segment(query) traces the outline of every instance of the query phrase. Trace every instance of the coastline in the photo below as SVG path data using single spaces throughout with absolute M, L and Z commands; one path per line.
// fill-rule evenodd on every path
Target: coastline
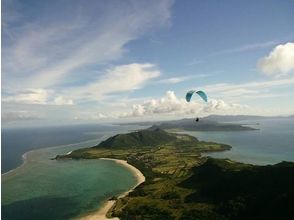
M 25 153 L 22 155 L 22 164 L 21 164 L 15 168 L 8 171 L 4 173 L 1 173 L 1 177 L 5 177 L 3 176 L 10 174 L 23 167 L 27 162 L 27 154 L 31 152 L 32 151 L 29 151 Z
M 6 175 L 13 173 L 24 166 L 25 166 L 28 161 L 28 155 L 36 151 L 43 150 L 53 149 L 60 148 L 72 147 L 76 145 L 84 144 L 91 143 L 93 141 L 99 141 L 100 139 L 100 138 L 98 139 L 92 139 L 85 141 L 74 143 L 67 144 L 54 146 L 41 148 L 33 149 L 28 151 L 23 154 L 22 153 L 21 159 L 22 157 L 22 163 L 16 167 L 5 172 L 6 173 L 1 173 L 1 177 L 5 176 Z M 72 152 L 73 151 L 70 151 L 65 154 L 68 154 Z
M 107 215 L 107 214 L 115 204 L 117 202 L 114 200 L 107 200 L 101 208 L 100 208 L 96 211 L 85 216 L 78 218 L 80 220 L 109 220 L 109 219 L 114 220 L 118 220 L 120 219 L 116 217 L 112 218 L 108 218 Z M 126 196 L 138 186 L 142 183 L 145 182 L 145 177 L 141 172 L 140 170 L 139 170 L 135 167 L 131 165 L 125 160 L 116 159 L 110 158 L 100 158 L 98 159 L 105 160 L 111 160 L 125 167 L 131 171 L 133 173 L 137 180 L 137 184 L 134 186 L 129 190 L 128 191 L 121 194 L 117 197 L 118 199 Z

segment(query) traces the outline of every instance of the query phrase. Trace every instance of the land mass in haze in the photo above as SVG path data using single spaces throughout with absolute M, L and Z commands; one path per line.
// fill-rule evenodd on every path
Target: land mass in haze
M 281 119 L 293 119 L 294 115 L 286 116 L 269 116 L 247 115 L 209 115 L 209 116 L 201 118 L 197 123 L 194 118 L 186 118 L 178 120 L 162 121 L 157 121 L 149 122 L 151 121 L 142 122 L 122 123 L 119 125 L 135 125 L 150 126 L 155 125 L 163 129 L 173 131 L 179 131 L 183 130 L 190 131 L 237 131 L 256 130 L 259 128 L 254 125 L 258 125 L 260 120 Z M 250 121 L 250 123 L 246 122 L 244 121 Z M 255 127 L 250 127 L 253 125 Z
M 258 130 L 255 128 L 249 127 L 249 126 L 237 123 L 227 123 L 223 121 L 221 122 L 218 121 L 213 119 L 212 120 L 208 117 L 206 118 L 202 118 L 198 121 L 196 123 L 195 118 L 188 118 L 177 120 L 168 121 L 150 122 L 137 122 L 129 123 L 126 125 L 133 124 L 138 125 L 149 126 L 154 125 L 162 129 L 172 131 L 179 131 L 183 130 L 188 131 L 239 131 L 254 130 Z
M 124 219 L 197 219 L 208 220 L 267 219 L 294 219 L 292 205 L 294 201 L 294 163 L 286 162 L 271 166 L 255 166 L 236 162 L 226 159 L 214 159 L 201 156 L 201 152 L 229 150 L 230 146 L 217 143 L 200 141 L 194 137 L 183 134 L 169 133 L 155 126 L 154 126 L 148 129 L 113 136 L 93 147 L 74 151 L 67 155 L 56 156 L 57 159 L 83 159 L 110 158 L 123 159 L 140 170 L 146 176 L 146 181 L 125 197 L 118 199 L 107 215 Z

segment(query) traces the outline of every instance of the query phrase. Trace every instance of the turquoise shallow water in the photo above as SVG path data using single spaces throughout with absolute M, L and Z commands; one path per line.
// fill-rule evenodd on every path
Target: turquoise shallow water
M 248 121 L 244 121 L 241 123 L 250 124 L 258 124 L 253 126 L 260 130 L 227 132 L 183 132 L 194 136 L 202 140 L 228 144 L 232 146 L 232 150 L 221 152 L 209 153 L 203 154 L 218 158 L 229 158 L 237 161 L 261 165 L 270 164 L 274 164 L 283 161 L 294 161 L 294 119 L 270 119 L 272 120 Z
M 129 127 L 122 127 L 112 131 L 105 131 L 101 127 L 99 135 L 94 131 L 95 136 L 89 136 L 90 132 L 84 133 L 85 137 L 81 135 L 76 140 L 92 137 L 97 139 L 77 144 L 69 145 L 53 148 L 44 148 L 32 151 L 26 154 L 26 164 L 2 176 L 2 219 L 69 219 L 74 218 L 82 214 L 93 211 L 99 208 L 108 197 L 117 195 L 128 190 L 136 184 L 136 179 L 130 171 L 112 161 L 98 160 L 73 160 L 61 161 L 49 160 L 59 154 L 63 154 L 78 148 L 94 146 L 100 141 L 99 136 L 107 134 L 109 136 L 115 133 L 127 132 Z M 229 144 L 233 147 L 230 151 L 206 154 L 213 157 L 228 158 L 239 161 L 256 164 L 270 164 L 277 163 L 283 160 L 294 161 L 294 120 L 261 120 L 256 127 L 260 129 L 255 131 L 231 132 L 185 132 L 197 137 L 201 140 L 212 141 Z M 35 130 L 30 136 L 32 140 L 24 142 L 31 145 L 23 146 L 23 139 L 15 138 L 15 131 L 9 140 L 9 136 L 4 136 L 6 140 L 2 144 L 2 157 L 12 160 L 11 165 L 6 168 L 14 167 L 22 152 L 29 146 L 33 148 L 40 146 L 46 146 L 44 143 L 48 144 L 48 138 L 53 146 L 52 139 L 62 135 L 63 139 L 59 141 L 64 143 L 64 132 L 58 132 L 48 136 L 47 131 L 42 135 L 37 135 L 40 140 L 36 144 L 34 138 Z M 67 141 L 72 142 L 73 133 L 69 132 Z M 251 124 L 255 122 L 243 122 Z M 28 136 L 25 132 L 24 138 Z
M 1 133 L 2 138 L 1 141 L 1 151 L 2 155 L 1 162 L 1 174 L 5 173 L 21 165 L 22 163 L 22 155 L 27 152 L 33 150 L 69 144 L 78 143 L 89 140 L 93 139 L 97 139 L 106 136 L 110 136 L 119 133 L 126 132 L 130 129 L 134 129 L 137 127 L 133 126 L 89 125 L 74 125 L 70 126 L 64 126 L 44 127 L 22 128 L 2 128 Z
M 68 219 L 76 217 L 82 214 L 96 210 L 102 205 L 105 200 L 111 196 L 120 194 L 128 190 L 136 184 L 136 179 L 131 172 L 124 167 L 115 163 L 114 161 L 98 160 L 69 160 L 63 161 L 49 160 L 57 154 L 63 154 L 77 148 L 93 146 L 97 140 L 55 148 L 49 148 L 32 151 L 26 154 L 26 163 L 20 167 L 2 176 L 2 219 Z

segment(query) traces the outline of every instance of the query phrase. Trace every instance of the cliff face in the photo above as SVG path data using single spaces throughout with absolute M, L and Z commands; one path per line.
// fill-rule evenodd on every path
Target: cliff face
M 177 139 L 174 135 L 168 133 L 161 129 L 157 128 L 151 128 L 153 129 L 149 129 L 133 132 L 126 134 L 119 134 L 109 138 L 107 140 L 103 141 L 95 147 L 105 147 L 116 148 L 127 147 L 125 148 L 133 147 L 154 146 L 171 142 Z

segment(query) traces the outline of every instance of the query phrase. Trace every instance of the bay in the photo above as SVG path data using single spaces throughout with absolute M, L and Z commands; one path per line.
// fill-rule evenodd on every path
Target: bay
M 223 132 L 184 132 L 205 141 L 212 141 L 231 145 L 232 149 L 228 151 L 209 153 L 202 154 L 204 155 L 211 156 L 217 158 L 227 158 L 238 161 L 248 163 L 259 165 L 274 164 L 283 161 L 294 161 L 294 119 L 284 118 L 286 119 L 272 119 L 253 121 L 243 121 L 239 122 L 256 128 L 260 130 Z
M 75 218 L 86 213 L 97 210 L 109 197 L 118 195 L 128 190 L 136 184 L 136 178 L 129 170 L 113 161 L 95 159 L 91 160 L 62 160 L 64 161 L 50 160 L 57 154 L 63 154 L 75 149 L 87 146 L 91 146 L 98 140 L 86 142 L 59 147 L 35 150 L 27 153 L 25 164 L 8 173 L 2 175 L 2 219 L 68 219 Z
M 2 193 L 1 197 L 2 207 L 2 219 L 71 219 L 99 209 L 109 197 L 115 196 L 127 191 L 137 183 L 137 179 L 130 170 L 112 161 L 95 159 L 91 160 L 52 160 L 57 154 L 65 154 L 76 149 L 95 146 L 102 140 L 117 133 L 124 133 L 137 128 L 133 126 L 114 126 L 85 125 L 81 126 L 7 129 L 2 130 L 2 173 Z M 63 144 L 59 146 L 55 145 Z

